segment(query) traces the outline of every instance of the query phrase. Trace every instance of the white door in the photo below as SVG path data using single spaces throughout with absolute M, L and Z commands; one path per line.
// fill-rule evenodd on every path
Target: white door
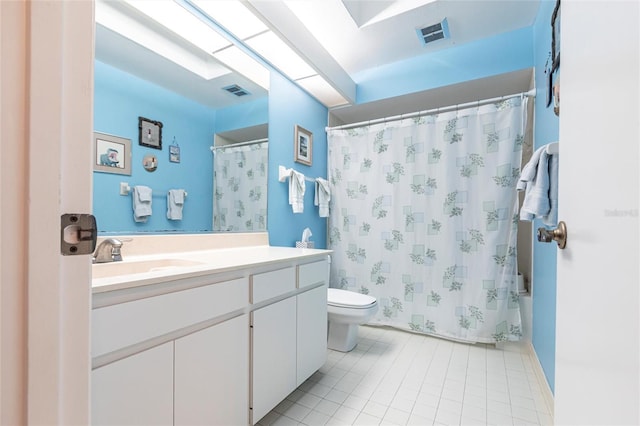
M 91 213 L 91 138 L 93 123 L 93 2 L 63 2 L 55 0 L 27 2 L 1 2 L 2 75 L 2 148 L 0 152 L 2 201 L 2 306 L 1 359 L 2 391 L 0 395 L 0 419 L 3 424 L 89 424 L 90 325 L 91 269 L 90 256 L 61 256 L 60 251 L 60 218 L 63 213 Z
M 559 219 L 566 222 L 568 230 L 567 248 L 558 254 L 555 404 L 555 424 L 576 424 L 640 424 L 639 279 L 638 175 L 640 134 L 639 83 L 640 75 L 639 62 L 640 14 L 638 1 L 604 1 L 592 2 L 563 0 L 561 15 L 561 82 L 559 198 Z

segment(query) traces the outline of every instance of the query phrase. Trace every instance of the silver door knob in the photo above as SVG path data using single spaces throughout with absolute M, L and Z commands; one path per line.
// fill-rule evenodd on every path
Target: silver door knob
M 538 228 L 537 237 L 538 241 L 543 242 L 549 242 L 556 241 L 559 248 L 563 250 L 566 246 L 567 238 L 567 230 L 566 225 L 563 221 L 559 221 L 557 229 L 547 229 L 542 227 Z

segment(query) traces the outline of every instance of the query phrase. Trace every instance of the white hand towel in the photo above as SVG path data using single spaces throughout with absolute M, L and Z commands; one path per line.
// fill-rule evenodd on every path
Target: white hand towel
M 525 191 L 525 196 L 520 212 L 520 219 L 530 221 L 537 217 L 542 219 L 544 224 L 550 226 L 556 225 L 557 215 L 557 177 L 558 161 L 557 154 L 549 154 L 546 145 L 535 151 L 530 160 L 524 167 L 516 187 L 518 191 Z
M 151 188 L 144 186 L 134 186 L 133 191 L 132 198 L 133 202 L 134 220 L 136 222 L 147 222 L 148 218 L 152 213 L 152 192 Z
M 287 169 L 283 166 L 279 166 L 279 181 L 283 182 L 289 177 L 289 203 L 292 207 L 293 213 L 303 213 L 304 207 L 305 179 L 304 175 L 292 169 Z
M 303 213 L 304 207 L 305 182 L 305 178 L 303 174 L 296 171 L 292 170 L 291 176 L 289 180 L 289 203 L 292 207 L 293 213 Z
M 184 189 L 172 189 L 168 191 L 167 198 L 167 218 L 170 220 L 182 220 L 182 211 L 184 203 L 185 192 Z
M 328 181 L 322 178 L 316 178 L 315 185 L 315 192 L 314 205 L 319 207 L 319 217 L 329 217 L 329 204 L 331 197 L 329 183 Z

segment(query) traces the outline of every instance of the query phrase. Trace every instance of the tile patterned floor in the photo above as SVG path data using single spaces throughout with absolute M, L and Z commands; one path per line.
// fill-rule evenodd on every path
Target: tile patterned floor
M 347 354 L 329 350 L 327 363 L 259 422 L 259 426 L 302 425 L 315 426 L 332 425 L 553 425 L 553 420 L 534 371 L 533 362 L 523 345 L 509 343 L 498 349 L 491 345 L 480 344 L 470 345 L 386 328 L 361 326 L 358 346 Z

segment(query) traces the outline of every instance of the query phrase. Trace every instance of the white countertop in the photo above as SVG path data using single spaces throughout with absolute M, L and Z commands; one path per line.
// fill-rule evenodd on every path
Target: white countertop
M 131 264 L 142 262 L 152 263 L 156 260 L 160 266 L 165 259 L 169 266 L 150 271 L 97 278 L 92 279 L 93 294 L 142 286 L 151 285 L 174 280 L 239 270 L 293 260 L 320 260 L 332 252 L 331 250 L 313 249 L 303 249 L 288 247 L 276 247 L 265 245 L 257 245 L 233 248 L 159 253 L 157 254 L 128 256 L 123 252 L 124 261 L 93 265 L 94 268 L 125 268 Z M 171 266 L 181 262 L 188 266 Z M 193 266 L 187 263 L 194 262 Z

